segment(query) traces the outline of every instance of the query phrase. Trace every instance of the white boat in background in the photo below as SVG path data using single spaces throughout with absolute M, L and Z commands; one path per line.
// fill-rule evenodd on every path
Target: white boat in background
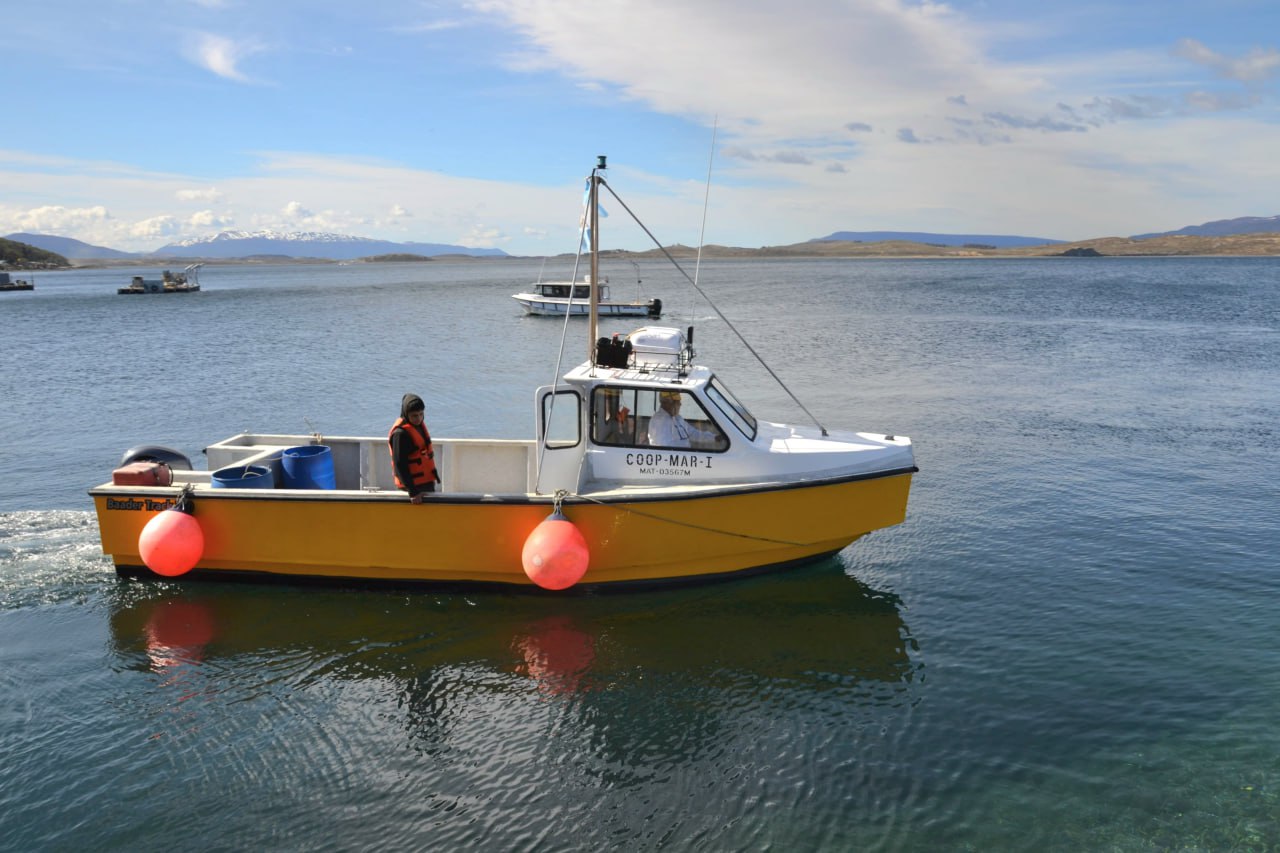
M 591 311 L 591 277 L 587 274 L 580 282 L 564 281 L 538 282 L 532 285 L 530 290 L 512 295 L 530 315 L 545 316 L 563 316 L 567 313 L 573 316 L 588 316 Z M 637 316 L 659 317 L 662 311 L 662 303 L 660 299 L 625 301 L 615 301 L 611 297 L 608 279 L 603 279 L 600 284 L 596 309 L 599 316 Z
M 693 329 L 646 326 L 625 336 L 597 337 L 598 301 L 590 298 L 585 361 L 532 392 L 532 438 L 435 438 L 434 452 L 442 477 L 438 490 L 415 505 L 396 484 L 386 435 L 334 436 L 243 433 L 205 447 L 209 471 L 195 471 L 182 453 L 153 445 L 133 448 L 106 482 L 91 489 L 103 548 L 121 575 L 334 580 L 511 584 L 559 589 L 575 585 L 641 584 L 715 578 L 788 566 L 834 554 L 871 531 L 903 522 L 915 467 L 911 440 L 900 435 L 760 421 L 736 398 L 712 368 L 694 362 Z M 598 195 L 607 186 L 603 156 L 588 178 L 592 280 L 599 281 Z M 478 386 L 511 381 L 477 374 L 466 379 Z

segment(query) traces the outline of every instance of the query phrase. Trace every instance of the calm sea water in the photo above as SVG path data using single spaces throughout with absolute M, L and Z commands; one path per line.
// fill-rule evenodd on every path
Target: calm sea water
M 704 263 L 701 285 L 823 424 L 912 435 L 919 467 L 906 524 L 869 536 L 833 559 L 777 576 L 643 593 L 568 596 L 121 582 L 101 555 L 86 489 L 105 480 L 128 446 L 161 442 L 191 454 L 240 430 L 383 435 L 407 390 L 422 394 L 437 436 L 531 436 L 533 387 L 553 378 L 564 322 L 524 317 L 509 295 L 541 272 L 532 262 L 368 266 L 206 267 L 196 296 L 118 297 L 113 291 L 141 269 L 38 274 L 36 292 L 0 294 L 0 850 L 271 849 L 715 850 L 1276 849 L 1280 838 L 1280 265 L 1268 258 Z M 698 352 L 761 417 L 804 420 L 713 312 L 662 266 L 609 269 L 619 296 L 636 280 L 670 309 L 663 324 L 695 325 Z M 583 322 L 573 322 L 562 359 L 565 368 L 585 357 Z

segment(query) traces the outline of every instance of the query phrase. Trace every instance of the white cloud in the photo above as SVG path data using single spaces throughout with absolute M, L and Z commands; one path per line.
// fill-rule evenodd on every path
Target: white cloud
M 223 194 L 216 188 L 211 187 L 203 189 L 184 189 L 178 190 L 175 194 L 175 198 L 181 201 L 196 201 L 208 203 L 216 202 L 222 200 Z
M 802 15 L 786 11 L 770 0 L 705 0 L 694 5 L 676 0 L 652 0 L 641 12 L 629 3 L 597 4 L 585 15 L 573 0 L 477 0 L 475 7 L 502 17 L 530 40 L 530 50 L 507 58 L 510 67 L 528 70 L 554 69 L 576 79 L 601 81 L 661 112 L 704 120 L 717 114 L 727 134 L 746 143 L 778 145 L 789 137 L 831 133 L 844 125 L 834 115 L 856 110 L 863 124 L 881 124 L 900 111 L 936 112 L 939 79 L 953 92 L 1025 91 L 1034 84 L 983 60 L 980 33 L 946 5 L 895 0 L 815 0 L 806 4 Z
M 494 248 L 499 247 L 510 242 L 510 238 L 505 235 L 500 228 L 491 227 L 483 224 L 477 223 L 458 238 L 457 243 L 468 247 L 485 248 Z
M 190 61 L 222 78 L 238 82 L 247 83 L 252 81 L 238 66 L 243 59 L 261 50 L 260 46 L 251 42 L 238 42 L 222 36 L 208 33 L 197 33 L 188 51 Z
M 406 34 L 434 33 L 452 30 L 465 26 L 463 21 L 455 19 L 439 19 L 428 21 L 400 25 L 393 28 L 394 32 Z
M 186 221 L 190 228 L 199 231 L 228 228 L 235 224 L 234 216 L 218 214 L 210 210 L 204 210 L 192 214 Z
M 140 238 L 157 238 L 174 236 L 181 233 L 181 225 L 175 217 L 168 215 L 162 215 L 143 220 L 135 223 L 129 229 L 130 236 Z
M 1233 58 L 1214 51 L 1201 42 L 1194 39 L 1186 38 L 1179 41 L 1174 48 L 1175 55 L 1211 69 L 1220 77 L 1246 83 L 1261 81 L 1280 75 L 1280 52 L 1273 48 L 1268 49 L 1256 48 L 1242 56 Z
M 23 210 L 14 209 L 6 215 L 0 210 L 0 222 L 7 220 L 11 225 L 5 228 L 4 233 L 21 232 L 59 235 L 77 232 L 109 220 L 111 217 L 106 208 L 100 205 L 82 208 L 70 208 L 54 205 Z

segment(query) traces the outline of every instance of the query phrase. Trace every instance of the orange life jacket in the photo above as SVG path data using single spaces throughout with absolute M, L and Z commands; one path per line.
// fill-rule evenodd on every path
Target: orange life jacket
M 395 482 L 398 488 L 408 489 L 400 480 L 399 472 L 395 470 L 394 448 L 390 442 L 396 430 L 403 428 L 406 434 L 410 436 L 415 446 L 409 455 L 409 467 L 414 486 L 423 486 L 436 482 L 436 468 L 433 448 L 430 436 L 425 426 L 415 427 L 403 418 L 399 418 L 388 433 L 388 443 L 392 453 Z

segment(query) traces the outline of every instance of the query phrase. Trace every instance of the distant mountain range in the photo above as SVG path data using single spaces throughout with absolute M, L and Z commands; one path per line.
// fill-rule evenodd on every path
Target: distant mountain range
M 1280 233 L 1280 215 L 1267 217 L 1244 217 L 1226 220 L 1211 221 L 1197 226 L 1189 226 L 1173 231 L 1146 234 L 1132 235 L 1132 239 L 1143 239 L 1157 237 L 1190 235 L 1191 236 L 1224 236 L 1261 233 Z
M 390 241 L 321 232 L 279 232 L 265 230 L 252 232 L 240 231 L 224 231 L 212 237 L 185 240 L 163 246 L 150 254 L 155 256 L 213 258 L 240 258 L 258 255 L 275 255 L 342 260 L 388 254 L 411 254 L 434 256 L 456 254 L 473 256 L 500 257 L 507 255 L 500 249 L 481 249 L 445 244 Z
M 383 255 L 406 254 L 427 256 L 462 255 L 481 257 L 507 257 L 502 250 L 433 243 L 397 242 L 322 232 L 281 232 L 263 230 L 259 231 L 225 231 L 214 236 L 173 242 L 148 253 L 131 253 L 94 245 L 66 237 L 25 233 L 8 234 L 7 239 L 61 255 L 72 260 L 106 260 L 162 258 L 197 259 L 240 259 L 261 256 L 346 260 Z M 906 241 L 934 246 L 1016 248 L 1061 244 L 1067 241 L 1048 238 L 1011 235 L 966 234 L 895 231 L 838 231 L 808 243 L 841 242 L 874 243 L 894 241 Z M 1280 232 L 1280 216 L 1219 220 L 1166 232 L 1132 235 L 1129 240 L 1175 236 L 1223 236 Z
M 1066 241 L 1047 238 L 1004 235 L 961 235 L 920 232 L 887 231 L 855 232 L 841 231 L 809 242 L 865 242 L 906 241 L 933 245 L 956 246 L 978 245 L 999 248 L 1010 248 L 1062 243 Z
M 863 242 L 905 241 L 944 246 L 991 246 L 997 248 L 1016 248 L 1060 244 L 1068 241 L 1047 238 L 1006 235 L 960 235 L 919 232 L 885 231 L 857 232 L 842 231 L 809 242 L 834 242 L 838 241 Z M 1262 233 L 1280 233 L 1280 216 L 1265 217 L 1246 217 L 1213 221 L 1172 231 L 1131 235 L 1129 239 L 1143 239 L 1174 236 L 1225 236 Z
M 210 237 L 185 240 L 168 244 L 148 253 L 129 253 L 85 243 L 71 238 L 25 233 L 7 235 L 8 239 L 34 246 L 75 260 L 148 258 L 237 259 L 261 255 L 336 260 L 346 260 L 388 254 L 413 254 L 427 256 L 454 255 L 505 257 L 506 253 L 499 249 L 473 248 L 449 244 L 398 242 L 319 232 L 280 232 L 264 231 L 226 231 Z
M 135 253 L 130 253 L 88 244 L 72 238 L 26 233 L 7 234 L 5 239 L 27 244 L 46 251 L 50 251 L 69 259 L 123 259 L 142 256 Z

